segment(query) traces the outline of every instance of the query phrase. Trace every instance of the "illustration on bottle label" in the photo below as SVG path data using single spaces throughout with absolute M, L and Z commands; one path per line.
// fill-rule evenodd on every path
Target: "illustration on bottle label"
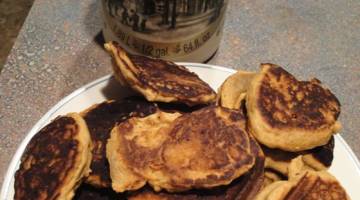
M 122 43 L 125 49 L 141 54 L 163 58 L 181 56 L 191 53 L 201 47 L 213 37 L 219 37 L 222 26 L 227 0 L 102 0 L 105 20 L 104 29 L 108 29 L 115 35 L 117 40 Z

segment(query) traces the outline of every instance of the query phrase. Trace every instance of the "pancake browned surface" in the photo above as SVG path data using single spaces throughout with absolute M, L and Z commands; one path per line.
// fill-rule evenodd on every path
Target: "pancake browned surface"
M 242 101 L 245 100 L 246 94 L 249 87 L 253 78 L 254 78 L 256 74 L 255 72 L 251 72 L 239 70 L 238 71 L 230 76 L 223 82 L 221 86 L 218 90 L 217 99 L 217 103 L 223 107 L 229 108 L 232 109 L 240 109 Z
M 173 121 L 181 115 L 180 113 L 168 113 L 158 110 L 157 112 L 144 118 L 135 117 L 121 123 L 112 129 L 110 138 L 107 143 L 106 150 L 106 155 L 109 162 L 111 179 L 112 179 L 112 188 L 118 192 L 123 192 L 129 190 L 136 190 L 142 187 L 146 184 L 146 179 L 142 176 L 134 171 L 135 167 L 140 168 L 148 167 L 149 168 L 155 168 L 161 165 L 159 162 L 159 150 L 162 146 L 164 141 L 168 138 L 168 129 Z
M 20 167 L 16 173 L 15 178 L 15 200 L 27 199 L 48 200 L 53 200 L 57 199 L 66 200 L 70 200 L 74 196 L 74 192 L 80 183 L 83 177 L 88 175 L 89 171 L 89 167 L 91 160 L 91 139 L 86 125 L 83 119 L 77 113 L 73 113 L 66 116 L 59 117 L 43 128 L 33 137 L 27 146 L 25 152 L 22 157 Z
M 261 146 L 264 152 L 265 156 L 265 167 L 271 169 L 284 176 L 288 176 L 288 169 L 289 165 L 293 159 L 300 155 L 301 155 L 304 162 L 307 166 L 315 170 L 324 170 L 328 169 L 331 165 L 333 159 L 334 141 L 334 137 L 332 136 L 328 143 L 324 145 L 309 150 L 298 152 L 289 152 L 277 149 L 272 149 L 267 147 L 263 145 Z
M 264 180 L 264 156 L 261 150 L 255 140 L 251 138 L 250 142 L 251 148 L 252 153 L 257 156 L 255 164 L 253 168 L 248 172 L 239 178 L 230 183 L 229 185 L 217 187 L 209 189 L 197 190 L 192 190 L 185 192 L 178 193 L 158 192 L 154 192 L 150 187 L 146 187 L 127 196 L 129 200 L 209 200 L 230 200 L 234 199 L 239 200 L 252 200 L 261 188 Z
M 141 187 L 147 182 L 157 191 L 164 189 L 168 191 L 182 191 L 197 188 L 208 188 L 227 184 L 249 171 L 255 162 L 255 158 L 250 149 L 249 136 L 245 129 L 245 118 L 241 112 L 214 106 L 210 106 L 191 113 L 176 116 L 161 112 L 141 119 L 133 118 L 121 124 L 113 129 L 107 148 L 107 156 L 109 160 L 111 177 L 113 181 L 112 185 L 115 191 L 135 190 Z
M 137 116 L 140 117 L 144 117 L 155 112 L 157 109 L 156 105 L 145 100 L 131 98 L 133 99 L 127 99 L 120 101 L 109 101 L 94 105 L 82 113 L 83 117 L 87 124 L 94 147 L 92 151 L 93 158 L 90 166 L 91 172 L 89 176 L 87 177 L 86 182 L 97 187 L 111 187 L 111 182 L 109 169 L 108 162 L 106 158 L 106 145 L 107 141 L 110 136 L 111 129 L 115 126 L 116 123 L 119 123 L 131 117 Z
M 126 81 L 128 85 L 145 96 L 147 100 L 151 101 L 168 102 L 175 102 L 184 103 L 189 105 L 204 104 L 210 103 L 214 101 L 216 97 L 216 93 L 212 90 L 210 86 L 199 78 L 196 74 L 191 72 L 183 66 L 179 66 L 172 62 L 143 56 L 132 55 L 126 52 L 115 42 L 110 42 L 105 44 L 105 47 L 109 53 L 113 56 L 117 65 L 115 67 L 114 72 L 118 79 L 124 79 L 122 82 Z
M 296 200 L 300 199 L 305 200 L 316 200 L 320 199 L 339 200 L 346 200 L 350 199 L 341 185 L 331 174 L 325 171 L 315 171 L 306 169 L 305 165 L 302 160 L 301 156 L 300 156 L 291 162 L 290 168 L 289 179 L 288 181 L 281 181 L 275 182 L 269 185 L 260 192 L 256 199 L 257 200 Z
M 327 89 L 322 86 L 318 80 L 314 79 L 310 81 L 299 81 L 293 76 L 282 68 L 272 64 L 262 64 L 261 71 L 253 80 L 247 94 L 247 108 L 251 132 L 259 142 L 271 148 L 277 148 L 288 151 L 298 151 L 307 150 L 327 143 L 332 135 L 338 131 L 341 126 L 337 119 L 340 113 L 340 104 L 336 97 Z

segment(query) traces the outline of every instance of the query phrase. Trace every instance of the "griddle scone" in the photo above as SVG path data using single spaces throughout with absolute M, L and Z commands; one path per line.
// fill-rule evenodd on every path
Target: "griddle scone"
M 110 171 L 114 190 L 120 192 L 127 190 L 134 190 L 141 187 L 147 182 L 157 191 L 164 189 L 171 192 L 213 187 L 225 185 L 249 171 L 254 165 L 256 156 L 251 151 L 249 137 L 245 125 L 245 118 L 242 112 L 214 106 L 210 106 L 193 112 L 179 116 L 179 114 L 157 113 L 141 119 L 133 118 L 121 124 L 113 129 L 107 148 L 107 155 L 110 165 Z M 134 177 L 127 178 L 130 174 Z
M 135 117 L 121 123 L 113 128 L 106 147 L 106 155 L 109 162 L 111 179 L 112 181 L 112 188 L 118 192 L 123 192 L 129 190 L 136 190 L 144 186 L 147 180 L 141 173 L 137 173 L 134 169 L 139 167 L 141 171 L 144 168 L 155 168 L 161 165 L 159 160 L 159 150 L 162 146 L 164 141 L 168 139 L 168 130 L 174 120 L 180 116 L 180 113 L 168 113 L 160 111 L 155 112 L 155 113 L 144 118 L 139 118 Z
M 339 130 L 341 126 L 337 119 L 340 113 L 340 104 L 336 97 L 327 89 L 322 86 L 318 80 L 314 79 L 310 81 L 299 81 L 293 76 L 282 68 L 272 64 L 262 64 L 260 73 L 254 78 L 248 91 L 246 105 L 248 113 L 250 130 L 259 142 L 271 148 L 278 148 L 286 151 L 290 151 L 294 152 L 311 149 L 325 144 L 329 141 L 331 136 Z
M 286 177 L 288 176 L 288 168 L 292 160 L 302 154 L 302 158 L 306 166 L 314 170 L 324 170 L 328 169 L 331 165 L 333 160 L 334 142 L 334 137 L 332 136 L 328 143 L 324 145 L 308 150 L 299 152 L 289 152 L 277 149 L 266 148 L 263 144 L 261 147 L 264 152 L 265 156 L 265 167 L 273 170 L 281 174 Z
M 350 199 L 343 187 L 340 184 L 331 174 L 325 171 L 315 171 L 306 169 L 306 168 L 300 155 L 299 157 L 291 161 L 289 179 L 288 181 L 278 181 L 271 184 L 265 187 L 258 195 L 255 199 L 258 200 L 296 200 L 300 199 L 305 200 L 315 200 L 319 199 L 340 200 L 350 200 Z
M 110 136 L 110 133 L 115 124 L 126 120 L 131 117 L 144 117 L 155 112 L 157 110 L 157 106 L 153 103 L 148 102 L 142 99 L 129 98 L 121 101 L 108 101 L 94 105 L 81 113 L 88 127 L 92 141 L 94 146 L 92 152 L 92 159 L 90 167 L 91 171 L 90 175 L 84 181 L 96 187 L 111 187 L 111 182 L 108 162 L 106 156 L 106 145 L 107 141 Z
M 264 179 L 264 156 L 259 146 L 255 140 L 251 136 L 250 140 L 250 144 L 251 152 L 256 156 L 256 160 L 254 165 L 250 171 L 238 178 L 233 181 L 228 185 L 221 186 L 209 189 L 197 190 L 192 190 L 184 192 L 174 193 L 169 193 L 164 191 L 158 192 L 153 191 L 151 188 L 147 187 L 133 193 L 130 193 L 127 197 L 128 200 L 236 200 L 253 200 L 256 195 L 262 187 Z
M 251 82 L 257 73 L 239 70 L 238 71 L 227 78 L 222 84 L 218 90 L 217 99 L 217 104 L 223 107 L 224 107 L 232 109 L 240 109 L 241 107 L 242 101 L 245 100 L 247 91 L 251 83 Z
M 15 178 L 15 200 L 27 199 L 48 200 L 71 200 L 77 187 L 78 187 L 84 177 L 88 175 L 90 171 L 89 167 L 91 160 L 91 141 L 87 126 L 81 116 L 75 113 L 72 113 L 65 116 L 58 117 L 43 128 L 33 137 L 27 146 L 25 152 L 22 157 L 20 167 L 16 173 Z
M 142 94 L 149 101 L 184 103 L 188 105 L 207 104 L 215 101 L 216 94 L 209 85 L 200 79 L 196 74 L 191 72 L 183 66 L 179 66 L 172 62 L 143 56 L 133 55 L 126 52 L 115 42 L 110 42 L 105 44 L 105 48 L 114 58 L 116 65 L 113 66 L 115 75 L 120 82 L 125 82 L 136 91 Z

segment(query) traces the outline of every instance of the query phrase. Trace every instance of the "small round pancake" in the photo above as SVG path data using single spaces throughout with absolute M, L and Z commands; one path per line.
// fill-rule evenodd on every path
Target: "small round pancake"
M 79 185 L 84 177 L 88 175 L 90 171 L 89 167 L 91 160 L 91 141 L 87 126 L 81 116 L 75 113 L 72 113 L 65 116 L 58 117 L 43 128 L 33 137 L 27 146 L 25 152 L 22 157 L 20 166 L 15 175 L 15 200 L 30 199 L 44 200 L 47 199 L 56 199 L 71 200 L 74 195 L 76 189 Z
M 288 168 L 292 160 L 302 154 L 302 158 L 306 166 L 315 170 L 324 170 L 328 169 L 331 165 L 333 159 L 334 141 L 333 135 L 330 140 L 327 144 L 309 150 L 298 152 L 289 152 L 277 149 L 272 149 L 267 147 L 263 145 L 261 147 L 265 154 L 265 167 L 271 169 L 284 176 L 288 176 Z
M 146 184 L 146 180 L 142 175 L 135 172 L 134 168 L 155 168 L 162 165 L 159 160 L 159 150 L 162 146 L 164 141 L 168 138 L 168 130 L 172 122 L 182 114 L 178 113 L 167 113 L 159 110 L 153 114 L 143 118 L 134 117 L 127 120 L 114 127 L 111 132 L 111 135 L 107 143 L 106 150 L 106 155 L 109 162 L 110 170 L 110 174 L 112 181 L 112 188 L 118 192 L 123 192 L 129 190 L 136 190 L 142 187 Z
M 114 190 L 120 192 L 127 190 L 134 190 L 141 187 L 147 182 L 157 191 L 164 189 L 170 192 L 183 191 L 191 189 L 208 188 L 227 184 L 249 171 L 254 165 L 256 156 L 251 151 L 249 137 L 245 125 L 245 118 L 242 112 L 215 106 L 209 106 L 188 114 L 181 115 L 159 112 L 142 119 L 132 118 L 113 129 L 107 148 L 107 155 L 110 165 L 110 171 Z
M 308 169 L 303 161 L 302 156 L 300 156 L 292 160 L 289 169 L 289 181 L 281 181 L 275 182 L 269 185 L 262 190 L 257 197 L 256 200 L 286 200 L 299 200 L 297 199 L 308 200 L 326 199 L 337 200 L 348 200 L 350 199 L 343 187 L 340 184 L 331 174 L 326 171 L 314 171 Z
M 257 156 L 255 164 L 253 168 L 248 172 L 239 178 L 234 180 L 228 185 L 213 188 L 209 189 L 197 190 L 191 190 L 186 192 L 176 193 L 170 193 L 162 191 L 158 192 L 153 191 L 150 187 L 145 187 L 140 190 L 135 192 L 128 195 L 128 200 L 234 200 L 252 200 L 257 193 L 261 188 L 263 184 L 264 178 L 264 156 L 261 150 L 256 141 L 252 138 L 250 138 L 251 151 Z
M 114 71 L 118 80 L 122 82 L 126 81 L 128 85 L 136 91 L 142 94 L 148 101 L 169 102 L 173 102 L 184 103 L 188 105 L 207 104 L 215 101 L 216 94 L 209 85 L 200 79 L 196 74 L 191 72 L 183 66 L 179 66 L 172 62 L 143 56 L 133 55 L 126 52 L 115 42 L 109 42 L 104 45 L 106 50 L 112 55 L 115 60 L 116 65 Z
M 349 196 L 347 195 L 345 190 L 337 180 L 332 175 L 325 171 L 309 171 L 297 179 L 296 185 L 292 187 L 290 191 L 287 193 L 285 198 L 289 200 L 299 200 L 297 199 L 310 200 L 326 199 L 337 200 L 350 200 Z
M 87 124 L 94 147 L 92 151 L 93 158 L 90 166 L 91 172 L 84 182 L 86 182 L 96 187 L 111 187 L 111 182 L 108 162 L 106 158 L 106 145 L 107 141 L 110 136 L 110 133 L 115 124 L 126 120 L 131 117 L 137 116 L 138 117 L 144 117 L 155 112 L 157 110 L 157 106 L 153 103 L 147 102 L 146 100 L 131 98 L 120 101 L 107 101 L 93 106 L 82 112 L 81 114 Z
M 344 189 L 336 179 L 326 171 L 320 171 L 316 172 L 312 171 L 308 171 L 301 176 L 296 179 L 298 180 L 286 181 L 278 181 L 271 184 L 265 187 L 258 195 L 255 200 L 314 200 L 322 199 L 337 200 L 351 200 Z
M 229 108 L 232 109 L 240 109 L 241 107 L 241 103 L 245 99 L 247 91 L 250 85 L 252 80 L 255 76 L 256 74 L 255 72 L 251 72 L 239 70 L 234 74 L 233 74 L 226 79 L 220 87 L 218 91 L 217 98 L 217 104 L 223 107 Z
M 271 148 L 278 148 L 286 151 L 290 151 L 294 152 L 311 149 L 325 144 L 329 141 L 331 136 L 339 130 L 341 126 L 337 120 L 340 113 L 340 104 L 336 97 L 327 89 L 322 86 L 318 80 L 314 79 L 310 81 L 299 81 L 293 76 L 282 68 L 272 64 L 262 64 L 261 72 L 253 79 L 248 91 L 246 105 L 249 118 L 249 126 L 251 132 L 259 142 Z
M 210 106 L 192 113 L 184 115 L 175 120 L 169 138 L 164 144 L 161 156 L 165 161 L 167 174 L 171 174 L 171 185 L 163 187 L 169 191 L 184 190 L 192 188 L 206 188 L 229 184 L 231 181 L 245 173 L 254 165 L 255 158 L 250 151 L 249 136 L 246 130 L 246 123 L 245 118 L 242 112 L 214 106 Z M 153 186 L 162 185 L 160 180 L 156 180 L 156 177 L 152 177 L 152 180 L 148 182 Z

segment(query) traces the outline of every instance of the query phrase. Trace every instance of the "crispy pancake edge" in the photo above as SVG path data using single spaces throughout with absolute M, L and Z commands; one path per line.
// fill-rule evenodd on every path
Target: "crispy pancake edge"
M 106 158 L 106 141 L 103 140 L 110 136 L 111 130 L 116 124 L 121 122 L 132 116 L 136 116 L 140 117 L 145 116 L 154 112 L 158 109 L 156 104 L 148 102 L 144 99 L 139 99 L 130 97 L 119 101 L 113 100 L 109 100 L 93 105 L 81 112 L 81 114 L 88 125 L 90 135 L 94 144 L 93 152 L 93 159 L 90 167 L 92 171 L 85 181 L 86 182 L 96 187 L 111 187 L 111 183 L 109 171 L 108 162 Z M 104 170 L 108 170 L 108 172 L 104 172 Z M 105 132 L 108 130 L 110 132 Z
M 76 144 L 76 155 L 73 160 L 73 164 L 68 172 L 67 171 L 65 176 L 57 186 L 58 187 L 54 188 L 56 192 L 52 192 L 48 198 L 54 198 L 54 197 L 67 200 L 73 197 L 76 189 L 80 184 L 83 178 L 89 174 L 90 170 L 89 168 L 91 160 L 91 151 L 92 145 L 89 133 L 86 125 L 82 117 L 76 113 L 70 113 L 65 116 L 60 116 L 41 129 L 37 134 L 41 131 L 46 131 L 50 124 L 56 123 L 52 125 L 58 125 L 56 120 L 60 120 L 64 117 L 71 118 L 74 122 L 76 126 L 76 131 L 77 133 L 73 139 Z M 16 173 L 15 178 L 18 179 L 20 174 L 24 172 L 23 166 L 25 157 L 23 157 L 20 167 Z M 16 195 L 19 188 L 16 188 L 16 182 L 15 184 L 15 195 L 14 199 L 24 199 Z M 26 159 L 29 159 L 29 157 L 32 153 L 27 150 L 26 151 L 23 156 L 26 156 Z M 32 144 L 37 146 L 42 144 L 36 143 L 32 143 L 32 140 L 38 135 L 35 135 L 28 145 Z M 42 134 L 46 134 L 46 132 L 42 132 Z M 40 188 L 42 183 L 40 181 Z M 30 198 L 27 195 L 26 198 Z M 47 184 L 46 182 L 42 184 Z M 58 128 L 55 129 L 58 130 Z M 22 172 L 19 171 L 22 170 Z M 43 175 L 46 176 L 46 174 Z
M 259 93 L 260 85 L 265 74 L 269 68 L 273 66 L 272 64 L 262 64 L 262 68 L 261 72 L 254 78 L 249 89 L 247 97 L 246 105 L 249 117 L 249 121 L 250 131 L 255 137 L 259 142 L 271 148 L 278 148 L 287 151 L 296 152 L 310 149 L 314 148 L 318 146 L 325 145 L 330 139 L 332 134 L 336 133 L 341 127 L 340 123 L 337 121 L 327 127 L 323 128 L 319 128 L 315 130 L 309 130 L 302 128 L 290 127 L 286 127 L 280 128 L 271 126 L 263 116 L 261 113 L 257 104 L 259 97 Z M 311 137 L 308 135 L 311 134 Z
M 147 100 L 151 101 L 168 102 L 175 102 L 184 103 L 190 106 L 200 104 L 207 104 L 215 101 L 216 94 L 211 88 L 208 84 L 203 81 L 198 77 L 198 81 L 205 85 L 210 89 L 211 93 L 206 95 L 202 94 L 195 97 L 185 98 L 181 98 L 176 96 L 172 96 L 161 94 L 161 92 L 150 88 L 150 89 L 143 86 L 136 76 L 135 72 L 136 70 L 133 63 L 128 55 L 117 43 L 113 42 L 109 42 L 104 45 L 106 50 L 112 55 L 116 62 L 118 67 L 115 71 L 115 73 L 121 72 L 123 77 L 124 77 L 128 84 L 135 90 L 139 92 L 145 96 Z M 188 70 L 182 66 L 177 66 L 184 68 L 187 72 Z M 122 76 L 118 75 L 117 74 L 118 78 Z M 122 78 L 119 80 L 123 80 Z

